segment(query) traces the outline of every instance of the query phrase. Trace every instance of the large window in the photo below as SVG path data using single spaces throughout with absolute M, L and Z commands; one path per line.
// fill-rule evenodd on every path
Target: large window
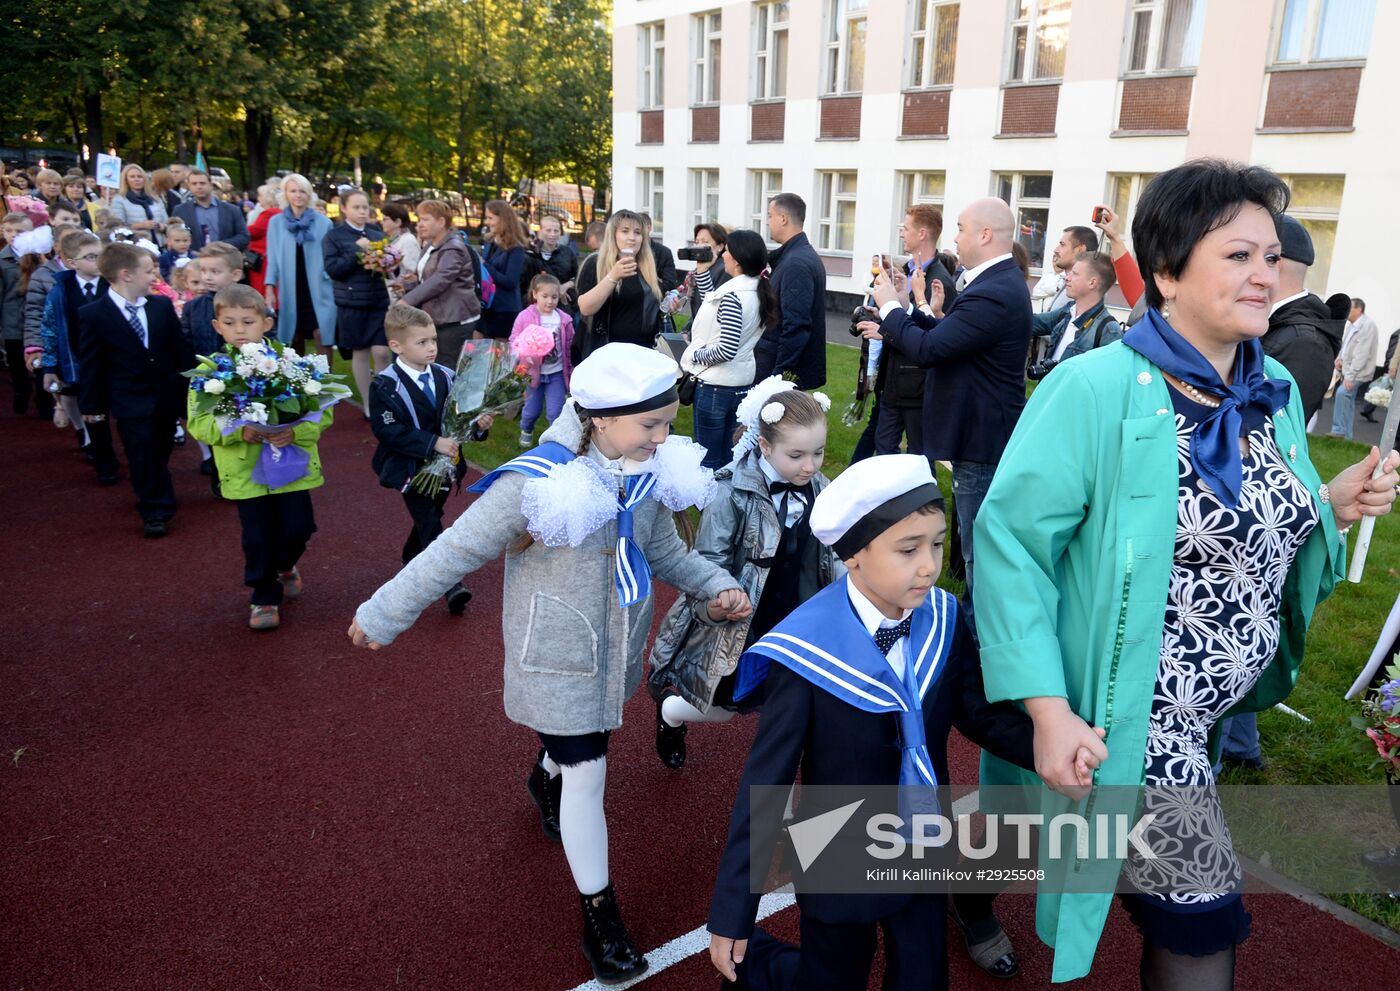
M 691 200 L 691 228 L 699 224 L 716 222 L 719 214 L 719 171 L 715 169 L 690 169 Z
M 639 209 L 650 214 L 653 224 L 653 234 L 660 235 L 664 230 L 664 205 L 663 186 L 664 170 L 657 168 L 639 169 L 639 188 L 638 197 Z
M 657 22 L 639 26 L 640 105 L 641 109 L 654 109 L 664 107 L 665 96 L 664 87 L 664 22 Z
M 1281 0 L 1278 37 L 1274 61 L 1282 63 L 1298 63 L 1319 60 L 1363 60 L 1368 53 L 1376 0 Z
M 1206 0 L 1129 0 L 1131 5 L 1127 45 L 1126 70 L 1131 73 L 1154 73 L 1198 67 L 1203 28 Z
M 1125 174 L 1116 173 L 1109 176 L 1107 202 L 1119 219 L 1119 229 L 1125 241 L 1131 244 L 1131 225 L 1141 193 L 1156 173 Z
M 721 14 L 716 11 L 695 16 L 692 20 L 693 58 L 691 99 L 693 104 L 717 104 L 720 100 Z
M 1009 82 L 1022 82 L 1057 79 L 1063 75 L 1070 23 L 1071 0 L 1012 0 L 1012 14 L 1009 67 L 1007 77 Z
M 822 251 L 840 253 L 853 252 L 855 227 L 857 172 L 819 172 L 820 192 L 817 248 Z
M 910 0 L 913 24 L 906 61 L 906 88 L 920 88 L 952 84 L 956 53 L 957 32 L 960 8 L 957 0 Z
M 1332 253 L 1334 248 L 1345 177 L 1341 175 L 1287 175 L 1282 177 L 1290 187 L 1292 194 L 1288 211 L 1289 215 L 1299 220 L 1308 231 L 1313 242 L 1315 258 L 1305 277 L 1305 287 L 1321 296 L 1326 294 Z
M 823 93 L 827 95 L 861 92 L 863 85 L 866 50 L 867 0 L 826 0 L 824 35 L 825 64 Z
M 778 99 L 785 98 L 788 48 L 788 2 L 766 2 L 755 4 L 754 60 L 754 81 L 753 96 L 755 100 Z
M 772 240 L 767 218 L 767 205 L 770 199 L 782 191 L 783 173 L 779 170 L 750 170 L 748 174 L 749 194 L 749 225 L 750 229 L 761 234 L 771 244 Z
M 898 229 L 909 207 L 919 204 L 928 204 L 943 208 L 946 185 L 946 172 L 900 172 L 896 173 L 898 194 L 895 205 L 893 255 L 901 255 L 905 253 Z
M 1040 269 L 1044 264 L 1052 183 L 1052 174 L 997 173 L 995 177 L 995 194 L 1010 205 L 1016 222 L 1015 238 L 1028 252 L 1031 269 Z

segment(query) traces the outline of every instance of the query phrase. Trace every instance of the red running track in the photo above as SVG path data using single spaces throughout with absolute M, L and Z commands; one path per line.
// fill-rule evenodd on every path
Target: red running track
M 560 846 L 544 841 L 522 785 L 536 746 L 532 733 L 505 720 L 500 702 L 499 563 L 469 579 L 477 597 L 461 619 L 432 608 L 395 646 L 378 654 L 352 650 L 343 634 L 356 605 L 394 572 L 407 519 L 396 494 L 378 487 L 370 467 L 371 433 L 348 407 L 322 443 L 329 484 L 314 494 L 320 529 L 303 562 L 306 596 L 285 609 L 284 627 L 272 635 L 248 632 L 236 513 L 210 496 L 192 443 L 173 458 L 181 508 L 167 540 L 143 541 L 128 488 L 99 489 L 66 435 L 29 417 L 0 419 L 5 468 L 0 478 L 0 588 L 6 619 L 0 699 L 0 923 L 5 934 L 0 970 L 3 989 L 217 989 L 499 988 L 568 991 L 591 976 L 577 949 L 579 913 Z M 690 764 L 679 774 L 663 768 L 652 751 L 652 710 L 644 694 L 631 703 L 610 757 L 609 794 L 613 875 L 632 931 L 643 947 L 656 947 L 703 924 L 733 792 L 753 721 L 692 729 Z M 1256 934 L 1240 951 L 1240 988 L 1270 988 L 1285 974 L 1291 991 L 1359 987 L 1400 968 L 1399 952 L 1285 895 L 1251 897 Z M 1000 984 L 975 971 L 959 948 L 951 954 L 954 988 L 1045 988 L 1051 957 L 1034 937 L 1030 896 L 1007 895 L 997 905 L 1025 965 L 1020 980 Z M 1137 934 L 1115 908 L 1092 976 L 1071 988 L 1119 989 L 1136 987 Z M 714 989 L 708 960 L 698 955 L 656 975 L 643 988 Z M 975 781 L 975 751 L 964 742 L 955 748 L 955 781 Z M 795 932 L 791 908 L 770 920 L 774 931 Z

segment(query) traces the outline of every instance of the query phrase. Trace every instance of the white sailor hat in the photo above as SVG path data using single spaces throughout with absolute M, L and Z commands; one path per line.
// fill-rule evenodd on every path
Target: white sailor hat
M 672 358 L 656 350 L 632 344 L 614 342 L 606 344 L 591 353 L 573 372 L 570 387 L 575 404 L 580 413 L 596 417 L 627 415 L 661 408 L 677 401 L 677 381 L 679 366 Z
M 921 455 L 896 454 L 872 457 L 852 464 L 820 492 L 814 502 L 810 519 L 811 532 L 824 544 L 831 546 L 842 561 L 851 558 L 880 534 L 921 507 L 932 502 L 942 504 L 943 500 L 927 459 Z

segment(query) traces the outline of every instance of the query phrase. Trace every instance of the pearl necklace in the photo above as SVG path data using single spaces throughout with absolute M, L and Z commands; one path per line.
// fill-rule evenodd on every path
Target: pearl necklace
M 1207 396 L 1185 381 L 1173 376 L 1172 380 L 1179 385 L 1189 398 L 1200 405 L 1214 409 L 1218 408 L 1222 405 L 1223 399 Z

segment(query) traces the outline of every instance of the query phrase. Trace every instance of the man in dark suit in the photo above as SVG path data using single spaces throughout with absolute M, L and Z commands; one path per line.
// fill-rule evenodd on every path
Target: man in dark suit
M 184 411 L 187 382 L 180 374 L 195 364 L 194 350 L 182 333 L 171 302 L 159 295 L 148 295 L 157 272 L 154 256 L 143 248 L 117 241 L 104 247 L 98 269 L 109 284 L 106 294 L 79 308 L 79 406 L 85 418 L 114 416 L 124 448 L 146 537 L 164 537 L 176 509 L 175 493 L 168 467 L 176 421 Z
M 767 217 L 772 237 L 781 247 L 770 256 L 770 282 L 778 298 L 780 313 L 779 325 L 765 329 L 755 348 L 756 382 L 774 375 L 794 374 L 798 388 L 806 390 L 819 387 L 826 382 L 825 309 L 826 270 L 803 230 L 806 208 L 804 201 L 793 193 L 780 193 L 769 201 Z
M 190 172 L 187 181 L 191 198 L 176 208 L 174 215 L 184 221 L 191 231 L 191 251 L 198 252 L 210 241 L 222 241 L 232 245 L 241 251 L 248 248 L 250 241 L 245 219 L 240 209 L 233 204 L 216 198 L 211 180 L 206 172 L 197 169 Z
M 958 216 L 957 251 L 967 271 L 959 278 L 959 295 L 940 320 L 918 311 L 907 312 L 894 287 L 880 279 L 874 297 L 880 308 L 881 324 L 865 324 L 864 335 L 878 338 L 930 372 L 926 380 L 923 412 L 924 454 L 932 460 L 949 460 L 953 466 L 953 490 L 966 570 L 968 613 L 973 576 L 973 524 L 1003 451 L 1025 404 L 1025 362 L 1031 336 L 1032 316 L 1028 286 L 1010 254 L 1016 225 L 1008 204 L 993 197 L 972 203 Z M 940 309 L 941 283 L 927 285 L 934 311 Z

